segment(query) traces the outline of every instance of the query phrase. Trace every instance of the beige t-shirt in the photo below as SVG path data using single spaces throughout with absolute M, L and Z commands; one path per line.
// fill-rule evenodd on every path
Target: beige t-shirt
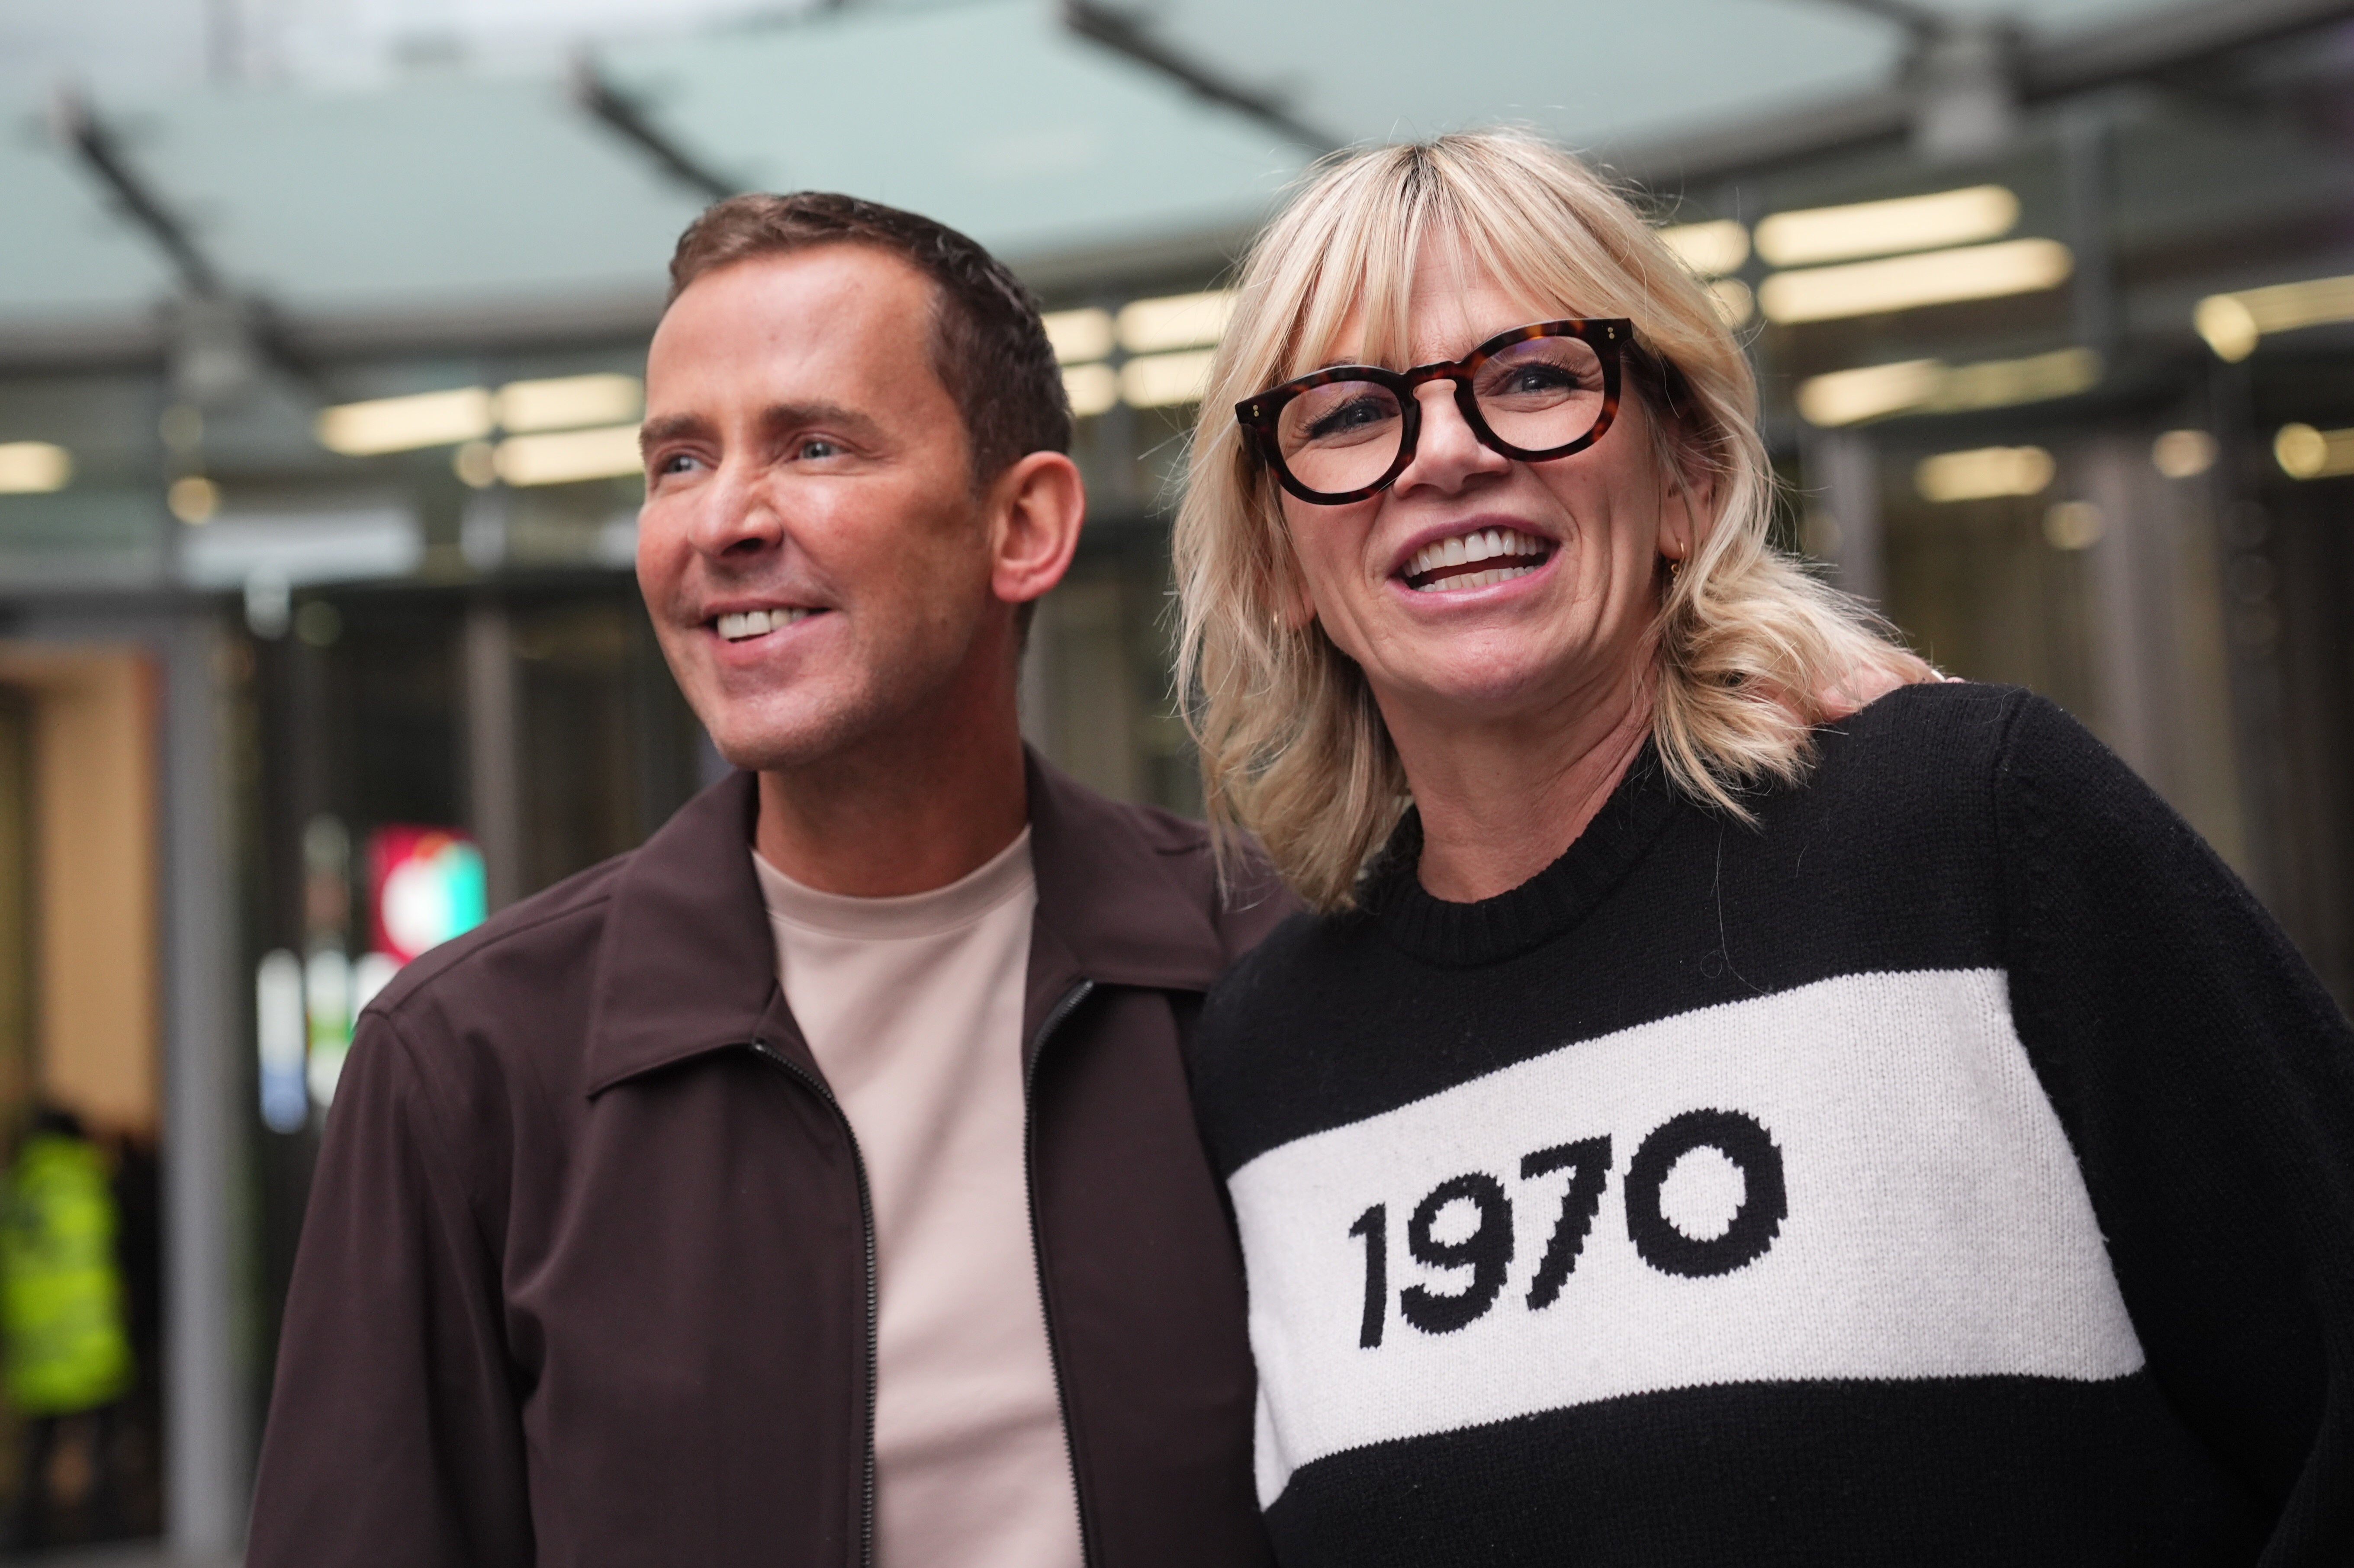
M 1078 1568 L 1081 1551 L 1075 1489 L 1045 1331 L 1027 1206 L 1021 1027 L 1034 891 L 1027 830 L 992 860 L 952 885 L 915 895 L 867 898 L 822 893 L 794 883 L 755 854 L 786 999 L 858 1140 L 874 1208 L 878 1269 L 876 1562 L 884 1568 Z

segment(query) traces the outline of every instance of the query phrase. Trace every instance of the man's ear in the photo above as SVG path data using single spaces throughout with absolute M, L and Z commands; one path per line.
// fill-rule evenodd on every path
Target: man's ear
M 1064 577 L 1075 552 L 1086 512 L 1085 487 L 1076 465 L 1065 453 L 1039 451 L 1028 454 L 1009 467 L 992 487 L 991 525 L 992 591 L 1000 600 L 1021 605 L 1044 596 Z

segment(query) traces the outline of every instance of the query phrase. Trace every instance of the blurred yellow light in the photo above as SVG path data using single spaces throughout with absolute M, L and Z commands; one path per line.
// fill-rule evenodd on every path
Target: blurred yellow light
M 2230 295 L 2213 295 L 2201 300 L 2194 311 L 2194 328 L 2219 358 L 2234 363 L 2246 359 L 2255 349 L 2262 334 L 2253 314 L 2243 302 Z
M 1738 279 L 1723 278 L 1715 281 L 1708 285 L 1712 302 L 1722 321 L 1730 328 L 1738 328 L 1748 323 L 1755 313 L 1755 300 L 1751 290 Z
M 1825 428 L 1850 425 L 1897 412 L 1920 408 L 1933 399 L 1947 369 L 1939 360 L 1925 359 L 1873 366 L 1820 375 L 1802 382 L 1796 396 L 1800 413 L 1809 423 Z
M 1853 317 L 1946 303 L 2008 296 L 2052 288 L 2066 281 L 2073 270 L 2073 255 L 2065 245 L 2047 238 L 2029 238 L 1774 274 L 1766 279 L 1759 291 L 1760 305 L 1769 321 L 1787 324 Z
M 2280 468 L 2290 476 L 2303 481 L 2354 474 L 2354 429 L 2323 431 L 2305 423 L 2292 423 L 2279 429 L 2273 447 Z
M 588 426 L 604 426 L 636 420 L 642 411 L 642 386 L 635 376 L 615 374 L 591 374 L 573 376 L 511 382 L 499 388 L 495 401 L 495 422 L 508 431 L 524 432 L 575 429 Z
M 2158 437 L 2152 446 L 2152 464 L 2165 478 L 2179 480 L 2193 477 L 2211 469 L 2218 455 L 2218 444 L 2213 436 L 2203 429 L 2187 429 L 2168 431 Z
M 2054 548 L 2065 551 L 2084 550 L 2097 543 L 2105 533 L 2105 518 L 2101 508 L 2094 503 L 2077 500 L 2055 503 L 2046 511 L 2043 521 L 2043 530 L 2047 542 Z
M 1159 408 L 1198 401 L 1206 386 L 1214 351 L 1203 349 L 1184 352 L 1153 355 L 1129 360 L 1120 371 L 1120 393 L 1125 401 L 1136 408 Z
M 643 471 L 637 425 L 624 424 L 600 429 L 516 436 L 499 442 L 493 455 L 496 477 L 512 486 L 546 485 L 636 474 Z
M 460 446 L 452 455 L 452 468 L 457 476 L 471 488 L 485 489 L 498 482 L 494 446 L 490 442 L 477 440 Z
M 1659 230 L 1659 237 L 1688 268 L 1703 278 L 1720 277 L 1738 270 L 1747 261 L 1751 248 L 1748 228 L 1734 219 L 1721 219 L 1670 226 Z
M 326 408 L 318 414 L 314 428 L 321 445 L 344 455 L 365 456 L 461 442 L 488 435 L 493 424 L 493 398 L 488 388 L 475 387 L 363 401 Z
M 1965 244 L 1998 238 L 2014 228 L 2020 212 L 2016 196 L 2005 187 L 1988 185 L 1928 195 L 1774 214 L 1758 223 L 1754 238 L 1759 254 L 1772 265 L 1789 267 Z
M 1062 372 L 1065 389 L 1075 417 L 1083 418 L 1103 414 L 1119 401 L 1119 376 L 1110 366 L 1100 364 L 1087 364 L 1066 368 Z
M 218 486 L 209 479 L 189 474 L 174 481 L 166 492 L 166 507 L 182 524 L 200 525 L 211 521 L 220 510 L 221 497 Z
M 1114 342 L 1114 323 L 1109 313 L 1100 309 L 1084 308 L 1045 313 L 1042 319 L 1051 345 L 1058 362 L 1067 365 L 1100 359 L 1110 354 Z
M 1825 374 L 1802 382 L 1797 395 L 1800 413 L 1818 427 L 1837 427 L 1901 413 L 1950 412 L 2009 406 L 2073 395 L 2096 386 L 2104 370 L 2100 355 L 2087 348 L 2073 348 L 2023 358 L 1979 362 L 1953 367 L 1936 360 L 1915 360 Z
M 2247 358 L 2262 336 L 2311 326 L 2354 321 L 2354 274 L 2300 281 L 2209 296 L 2200 302 L 2194 313 L 2194 327 L 2220 358 L 2234 362 Z
M 1117 334 L 1120 345 L 1134 355 L 1215 344 L 1223 335 L 1235 303 L 1231 291 L 1214 291 L 1135 301 L 1122 308 L 1117 319 Z
M 2057 469 L 2053 460 L 2044 449 L 2027 446 L 1983 448 L 1941 454 L 1925 459 L 1917 465 L 1914 477 L 1917 491 L 1926 501 L 1941 503 L 2038 494 L 2050 484 Z
M 40 441 L 0 442 L 0 493 L 38 493 L 62 490 L 70 481 L 74 468 L 69 450 L 52 443 Z

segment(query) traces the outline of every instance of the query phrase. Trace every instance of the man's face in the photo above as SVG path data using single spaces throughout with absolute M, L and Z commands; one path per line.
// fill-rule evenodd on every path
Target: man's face
M 638 576 L 659 640 L 685 695 L 726 759 L 755 770 L 803 767 L 912 721 L 977 657 L 1011 657 L 986 643 L 1010 633 L 1010 613 L 991 595 L 990 535 L 983 501 L 972 493 L 965 426 L 930 357 L 934 285 L 907 263 L 872 247 L 833 245 L 733 263 L 696 279 L 667 311 L 650 348 L 644 434 L 648 499 L 640 519 Z

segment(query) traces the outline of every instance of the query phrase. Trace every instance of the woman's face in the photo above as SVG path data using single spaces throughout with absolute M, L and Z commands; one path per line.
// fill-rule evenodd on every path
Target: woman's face
M 1421 427 L 1416 457 L 1388 490 L 1363 502 L 1328 507 L 1282 496 L 1308 600 L 1294 611 L 1313 614 L 1337 646 L 1363 668 L 1394 731 L 1409 715 L 1438 727 L 1525 719 L 1625 694 L 1647 665 L 1661 556 L 1684 556 L 1694 536 L 1681 495 L 1654 461 L 1651 414 L 1632 396 L 1623 398 L 1615 422 L 1591 448 L 1534 465 L 1506 458 L 1479 444 L 1455 406 L 1451 382 L 1419 387 Z M 1409 365 L 1451 360 L 1517 325 L 1580 314 L 1579 302 L 1532 301 L 1502 287 L 1441 238 L 1424 248 L 1410 303 Z M 1488 542 L 1492 533 L 1508 553 L 1451 568 L 1432 559 L 1451 540 Z M 1330 355 L 1334 363 L 1363 363 L 1362 319 L 1350 323 Z

